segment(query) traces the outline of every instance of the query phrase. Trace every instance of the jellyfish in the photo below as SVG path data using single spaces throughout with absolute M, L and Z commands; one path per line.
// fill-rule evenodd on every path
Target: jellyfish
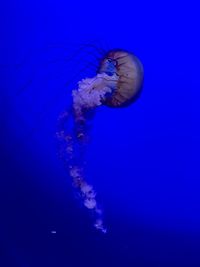
M 95 77 L 86 78 L 79 81 L 76 89 L 72 90 L 72 102 L 70 108 L 61 114 L 58 120 L 58 128 L 57 135 L 60 141 L 60 154 L 63 160 L 74 187 L 79 193 L 80 198 L 83 204 L 93 215 L 95 228 L 103 233 L 107 232 L 103 217 L 103 211 L 97 200 L 97 194 L 94 188 L 95 187 L 88 182 L 85 173 L 85 152 L 87 148 L 90 125 L 96 111 L 97 107 L 104 105 L 114 108 L 126 107 L 133 103 L 139 96 L 142 88 L 143 80 L 143 67 L 139 59 L 134 55 L 128 51 L 116 49 L 108 51 L 101 60 Z

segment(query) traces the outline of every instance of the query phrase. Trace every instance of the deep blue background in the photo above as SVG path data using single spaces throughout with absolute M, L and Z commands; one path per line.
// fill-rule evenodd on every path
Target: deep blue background
M 71 1 L 8 1 L 0 6 L 1 27 L 0 58 L 1 78 L 0 91 L 1 131 L 0 146 L 1 152 L 0 209 L 0 266 L 4 267 L 97 266 L 151 266 L 155 267 L 174 266 L 200 266 L 200 161 L 199 90 L 200 86 L 199 65 L 200 58 L 199 47 L 199 6 L 193 1 Z M 56 121 L 59 114 L 67 105 L 71 90 L 75 87 L 78 80 L 94 74 L 101 54 L 97 49 L 111 49 L 116 47 L 130 50 L 138 56 L 144 65 L 145 77 L 143 92 L 139 100 L 133 105 L 124 109 L 99 108 L 96 114 L 91 132 L 91 141 L 88 147 L 88 178 L 94 185 L 104 207 L 107 226 L 109 230 L 107 235 L 102 235 L 94 231 L 89 214 L 81 206 L 71 190 L 70 180 L 57 156 L 56 127 Z M 79 47 L 89 42 L 92 46 Z M 58 233 L 52 234 L 52 229 Z

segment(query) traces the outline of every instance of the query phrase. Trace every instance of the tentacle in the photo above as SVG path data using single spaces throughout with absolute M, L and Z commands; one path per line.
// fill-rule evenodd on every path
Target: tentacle
M 116 85 L 118 78 L 115 74 L 111 76 L 103 73 L 94 77 L 81 80 L 78 84 L 78 89 L 72 91 L 73 103 L 71 112 L 66 112 L 61 115 L 59 119 L 59 124 L 58 137 L 63 142 L 62 147 L 62 155 L 72 181 L 75 188 L 79 190 L 84 206 L 91 212 L 94 218 L 94 224 L 95 228 L 106 234 L 106 229 L 103 220 L 103 214 L 96 197 L 96 192 L 91 184 L 88 184 L 85 174 L 84 169 L 85 150 L 88 142 L 88 135 L 89 133 L 88 124 L 93 118 L 96 107 L 102 105 L 102 100 L 106 94 L 111 92 L 113 87 Z M 66 120 L 69 120 L 69 116 L 72 116 L 73 120 L 73 125 L 72 129 L 66 128 Z

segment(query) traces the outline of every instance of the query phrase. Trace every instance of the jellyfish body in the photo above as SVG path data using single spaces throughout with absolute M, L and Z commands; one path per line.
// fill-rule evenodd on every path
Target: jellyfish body
M 102 61 L 100 65 L 99 73 L 116 74 L 119 78 L 115 89 L 111 95 L 105 100 L 104 104 L 113 107 L 119 107 L 126 106 L 134 102 L 134 101 L 138 96 L 141 90 L 143 82 L 143 67 L 141 63 L 137 57 L 131 53 L 123 50 L 112 50 L 107 53 L 105 57 Z
M 78 82 L 78 88 L 72 91 L 72 105 L 71 112 L 66 112 L 59 118 L 59 125 L 58 136 L 62 142 L 63 158 L 69 173 L 72 179 L 74 187 L 78 190 L 84 206 L 91 211 L 94 217 L 94 227 L 104 233 L 107 231 L 103 219 L 103 212 L 97 200 L 97 195 L 92 185 L 88 184 L 84 171 L 85 165 L 85 151 L 88 140 L 88 136 L 89 132 L 88 127 L 88 123 L 92 118 L 92 116 L 88 116 L 89 113 L 94 111 L 98 106 L 105 105 L 112 107 L 122 107 L 131 104 L 136 98 L 141 90 L 143 78 L 143 67 L 139 60 L 132 54 L 122 50 L 110 50 L 105 56 L 101 62 L 96 76 L 92 78 L 87 78 Z M 66 123 L 70 116 L 73 121 L 73 125 L 72 129 L 66 128 Z

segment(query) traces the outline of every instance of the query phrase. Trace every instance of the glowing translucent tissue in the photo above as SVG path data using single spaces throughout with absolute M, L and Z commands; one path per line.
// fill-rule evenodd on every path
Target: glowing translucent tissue
M 106 233 L 106 229 L 103 222 L 103 216 L 102 211 L 97 202 L 96 197 L 96 193 L 92 185 L 88 184 L 85 178 L 84 171 L 84 150 L 87 143 L 88 129 L 87 125 L 88 121 L 88 112 L 103 104 L 106 94 L 111 94 L 116 87 L 118 76 L 114 73 L 111 77 L 103 72 L 102 74 L 98 74 L 94 77 L 84 79 L 78 82 L 78 89 L 72 91 L 72 112 L 66 112 L 60 117 L 59 122 L 60 128 L 58 132 L 58 136 L 62 142 L 62 156 L 65 162 L 73 182 L 74 187 L 78 189 L 80 195 L 84 205 L 94 215 L 94 225 L 96 229 L 100 230 L 104 233 Z M 65 125 L 70 116 L 73 121 L 71 130 Z

